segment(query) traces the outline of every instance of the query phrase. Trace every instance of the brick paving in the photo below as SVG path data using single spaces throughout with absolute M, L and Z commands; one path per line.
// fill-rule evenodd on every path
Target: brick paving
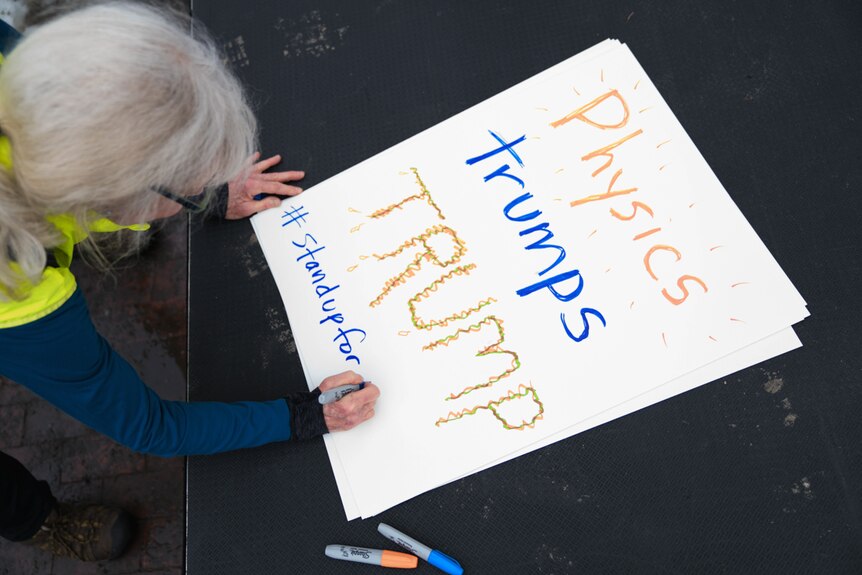
M 120 574 L 179 575 L 182 571 L 184 530 L 184 458 L 166 459 L 138 454 L 87 428 L 15 383 L 0 379 L 0 448 L 22 462 L 37 478 L 49 481 L 56 498 L 67 501 L 95 501 L 122 506 L 138 518 L 138 533 L 130 550 L 117 560 L 95 564 L 54 557 L 48 553 L 0 539 L 0 575 L 22 575 L 41 574 L 64 575 Z M 97 328 L 163 398 L 181 399 L 185 398 L 186 346 L 187 222 L 179 215 L 154 234 L 150 245 L 136 260 L 120 266 L 111 279 L 75 263 L 75 274 L 84 292 Z

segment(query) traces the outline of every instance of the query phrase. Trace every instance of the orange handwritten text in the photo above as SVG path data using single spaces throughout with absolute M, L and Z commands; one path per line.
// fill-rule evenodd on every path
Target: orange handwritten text
M 600 95 L 591 101 L 550 124 L 555 129 L 575 120 L 602 131 L 622 130 L 629 124 L 630 118 L 629 105 L 618 90 L 614 89 Z M 644 134 L 643 129 L 629 129 L 628 133 L 612 142 L 586 154 L 581 157 L 582 162 L 589 162 L 597 158 L 604 158 L 604 162 L 592 172 L 591 177 L 595 178 L 608 168 L 612 167 L 616 159 L 614 152 L 635 138 Z M 623 175 L 623 169 L 618 167 L 609 180 L 605 192 L 586 196 L 570 202 L 572 208 L 595 202 L 606 201 L 615 201 L 618 197 L 638 192 L 639 188 L 630 184 L 625 187 L 616 188 L 617 180 Z M 670 304 L 677 306 L 685 302 L 691 295 L 687 286 L 697 284 L 705 294 L 709 291 L 707 284 L 699 277 L 689 274 L 681 274 L 676 280 L 673 294 L 666 286 L 659 291 Z M 684 258 L 682 252 L 675 247 L 664 243 L 657 243 L 648 248 L 643 258 L 644 267 L 648 275 L 656 282 L 661 281 L 654 268 L 653 257 L 659 252 L 667 252 L 674 255 L 676 264 Z M 609 208 L 611 216 L 621 221 L 633 222 L 641 211 L 648 215 L 651 221 L 655 216 L 653 209 L 643 201 L 630 201 L 631 214 L 625 215 L 613 207 Z M 632 236 L 632 241 L 640 242 L 646 238 L 662 232 L 663 228 L 653 224 L 643 228 Z M 656 150 L 671 140 L 666 140 L 655 146 Z M 652 108 L 648 106 L 638 111 L 641 113 Z M 658 171 L 663 170 L 667 164 L 663 164 Z
M 447 226 L 435 223 L 419 234 L 405 240 L 394 250 L 380 254 L 372 254 L 377 263 L 404 255 L 411 258 L 403 270 L 387 280 L 379 293 L 369 304 L 371 308 L 378 306 L 399 286 L 405 285 L 423 271 L 423 264 L 429 264 L 448 269 L 406 301 L 412 326 L 427 332 L 465 320 L 498 301 L 493 297 L 487 297 L 469 306 L 459 306 L 437 318 L 427 319 L 420 315 L 417 307 L 439 293 L 442 288 L 457 278 L 465 278 L 478 268 L 477 264 L 461 262 L 468 250 L 466 242 L 460 238 L 455 230 Z M 498 399 L 449 413 L 435 422 L 436 426 L 481 413 L 488 413 L 506 430 L 522 430 L 533 427 L 543 418 L 544 408 L 535 386 L 520 384 L 517 388 L 508 390 Z M 496 342 L 479 350 L 475 358 L 502 355 L 508 357 L 508 365 L 499 372 L 472 383 L 460 384 L 460 389 L 449 392 L 444 401 L 454 401 L 480 389 L 489 388 L 501 380 L 510 376 L 521 367 L 518 352 L 503 348 L 505 337 L 502 320 L 495 315 L 488 315 L 481 320 L 436 339 L 424 346 L 423 351 L 445 348 L 471 334 L 491 326 L 496 327 L 499 336 Z M 372 213 L 370 218 L 380 220 L 400 211 L 410 202 L 424 202 L 433 209 L 433 219 L 446 220 L 444 214 L 423 182 L 417 169 L 410 167 L 420 191 Z M 431 243 L 432 239 L 442 239 L 453 248 L 451 255 L 443 257 Z M 503 414 L 517 404 L 520 423 Z M 410 332 L 400 330 L 399 335 L 406 337 Z M 531 414 L 524 418 L 523 413 Z

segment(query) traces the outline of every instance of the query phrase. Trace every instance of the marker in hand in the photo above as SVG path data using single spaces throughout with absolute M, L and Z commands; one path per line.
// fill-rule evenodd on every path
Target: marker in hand
M 366 382 L 363 382 L 359 384 L 348 384 L 336 387 L 321 393 L 318 398 L 319 403 L 323 405 L 334 402 L 355 391 L 364 389 Z

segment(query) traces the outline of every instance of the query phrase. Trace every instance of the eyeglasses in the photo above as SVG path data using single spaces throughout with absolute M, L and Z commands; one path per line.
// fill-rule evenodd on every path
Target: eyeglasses
M 163 188 L 151 188 L 151 190 L 181 205 L 186 210 L 191 213 L 201 213 L 206 207 L 204 202 L 206 198 L 205 193 L 201 193 L 194 196 L 181 196 Z

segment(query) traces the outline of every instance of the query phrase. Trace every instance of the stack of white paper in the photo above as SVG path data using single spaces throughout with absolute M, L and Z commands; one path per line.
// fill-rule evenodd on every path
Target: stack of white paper
M 328 376 L 352 368 L 382 389 L 374 419 L 349 432 L 326 436 L 326 445 L 348 518 L 368 517 L 433 488 L 611 420 L 800 346 L 791 326 L 808 315 L 804 301 L 750 227 L 627 47 L 610 39 L 358 165 L 253 219 L 253 224 L 284 301 L 310 388 Z

